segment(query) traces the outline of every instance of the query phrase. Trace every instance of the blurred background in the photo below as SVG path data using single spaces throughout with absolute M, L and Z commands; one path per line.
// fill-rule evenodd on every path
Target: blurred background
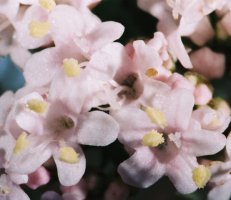
M 133 200 L 172 200 L 176 199 L 195 200 L 201 200 L 206 199 L 206 189 L 201 190 L 189 195 L 181 195 L 176 192 L 173 186 L 166 176 L 163 178 L 150 188 L 144 189 L 140 189 L 124 185 L 117 173 L 117 166 L 123 161 L 128 158 L 128 156 L 119 142 L 116 142 L 104 148 L 89 147 L 87 146 L 83 147 L 87 161 L 87 168 L 84 178 L 89 181 L 92 176 L 96 183 L 96 187 L 90 191 L 87 200 L 99 200 L 104 199 L 105 192 L 109 187 L 112 182 L 116 182 L 127 192 L 126 199 Z M 136 39 L 152 38 L 156 26 L 157 20 L 153 17 L 137 8 L 136 0 L 103 0 L 101 4 L 94 8 L 93 12 L 103 20 L 101 21 L 116 21 L 122 23 L 125 27 L 125 32 L 119 41 L 123 44 Z M 231 58 L 231 39 L 221 41 L 215 38 L 207 44 L 205 44 L 217 52 L 223 52 L 226 56 L 226 72 L 223 78 L 211 81 L 215 91 L 214 95 L 222 97 L 231 103 L 231 78 L 230 74 Z M 20 70 L 12 62 L 8 56 L 0 58 L 0 90 L 1 94 L 5 91 L 10 90 L 15 91 L 24 85 L 24 79 Z M 39 200 L 42 193 L 48 190 L 52 190 L 59 191 L 59 184 L 56 175 L 56 169 L 49 169 L 50 173 L 54 177 L 49 184 L 34 191 L 25 186 L 24 188 L 31 198 L 31 200 Z M 199 48 L 186 40 L 184 41 L 193 49 Z M 211 17 L 211 21 L 215 23 L 217 19 L 212 13 Z M 178 64 L 177 70 L 184 72 L 184 69 Z M 115 197 L 118 196 L 117 191 L 115 191 Z

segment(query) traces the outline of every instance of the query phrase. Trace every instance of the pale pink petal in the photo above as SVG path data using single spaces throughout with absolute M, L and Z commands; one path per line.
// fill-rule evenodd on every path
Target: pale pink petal
M 9 161 L 10 158 L 12 154 L 15 143 L 15 139 L 13 137 L 9 132 L 3 131 L 0 134 L 0 152 L 4 153 L 2 154 L 4 155 L 0 154 L 0 160 L 1 162 L 2 160 L 2 164 L 0 161 L 0 166 L 2 168 L 4 167 L 4 163 L 8 161 Z
M 81 75 L 78 77 L 70 78 L 66 76 L 63 72 L 64 71 L 59 71 L 55 76 L 51 84 L 50 89 L 50 100 L 53 101 L 60 101 L 66 104 L 66 107 L 74 113 L 80 113 L 81 110 L 84 102 L 88 96 L 93 97 L 91 96 L 100 86 L 97 81 L 91 79 L 91 78 L 88 74 L 81 71 Z
M 221 133 L 225 131 L 225 130 L 228 126 L 230 122 L 230 117 L 229 113 L 225 113 L 224 111 L 220 110 L 215 110 L 211 108 L 208 106 L 202 106 L 197 109 L 193 111 L 193 116 L 192 114 L 193 119 L 199 122 L 201 126 L 202 129 L 210 130 L 211 131 L 215 131 Z
M 226 145 L 226 153 L 229 159 L 231 159 L 231 134 L 229 134 L 227 138 Z
M 83 37 L 76 37 L 75 40 L 76 45 L 78 46 L 83 53 L 90 56 L 95 52 L 107 44 L 108 44 L 120 38 L 124 30 L 124 28 L 120 23 L 109 21 L 105 22 L 104 22 L 95 27 L 92 31 Z
M 182 138 L 185 149 L 187 151 L 193 154 L 193 155 L 200 156 L 211 155 L 216 153 L 223 149 L 226 143 L 226 137 L 222 134 L 218 132 L 211 131 L 200 129 L 190 129 L 183 133 Z M 193 123 L 197 124 L 198 122 L 191 120 L 191 123 Z
M 19 127 L 27 132 L 32 134 L 39 135 L 43 134 L 43 119 L 36 113 L 31 112 L 33 111 L 27 110 L 25 111 L 20 113 L 15 116 L 15 120 L 16 122 Z
M 231 189 L 230 191 L 231 185 L 231 180 L 225 183 L 214 187 L 208 194 L 208 200 L 218 200 L 216 199 L 223 200 L 229 200 L 231 195 Z
M 127 160 L 121 163 L 118 168 L 118 171 L 122 178 L 125 183 L 132 185 L 137 187 L 146 188 L 153 184 L 157 181 L 164 175 L 165 171 L 165 166 L 160 163 L 157 160 L 154 156 L 153 152 L 148 148 L 144 147 L 139 149 Z
M 24 68 L 25 65 L 27 61 L 31 57 L 31 53 L 26 49 L 22 47 L 17 44 L 16 44 L 12 46 L 10 50 L 10 56 L 12 60 L 18 67 L 23 68 Z
M 153 124 L 150 121 L 150 120 L 145 112 L 137 108 L 130 107 L 126 107 L 116 112 L 112 112 L 112 115 L 120 125 L 120 132 L 118 138 L 120 142 L 133 148 L 138 147 L 142 145 L 141 142 L 144 135 L 154 128 Z
M 19 4 L 18 0 L 14 0 L 16 1 L 1 1 L 0 4 L 0 14 L 4 15 L 11 20 L 13 20 L 16 16 L 19 8 Z
M 156 93 L 156 96 L 153 96 L 152 108 L 153 107 L 157 109 L 158 109 L 162 112 L 163 112 L 167 120 L 167 125 L 169 128 L 173 128 L 173 130 L 183 130 L 187 129 L 190 119 L 192 112 L 192 111 L 194 104 L 194 98 L 191 91 L 184 89 L 179 88 L 174 90 L 170 90 L 169 92 L 164 94 Z
M 57 61 L 59 61 L 58 55 L 56 55 L 56 51 L 55 48 L 49 48 L 40 52 L 33 54 L 31 58 L 29 59 L 24 68 L 24 76 L 26 80 L 26 82 L 32 86 L 41 86 L 45 85 L 50 82 L 52 77 L 53 77 L 55 72 L 58 67 L 57 65 Z
M 103 112 L 99 111 L 94 111 L 88 113 L 84 115 L 83 116 L 79 123 L 79 128 L 77 138 L 79 143 L 81 144 L 99 146 L 104 146 L 108 145 L 116 140 L 118 135 L 119 129 L 119 124 L 109 115 Z
M 18 199 L 23 200 L 30 200 L 30 199 L 27 195 L 20 187 L 15 185 L 15 187 L 14 185 L 8 197 L 9 200 L 14 200 Z
M 13 92 L 9 91 L 6 91 L 8 92 L 3 93 L 0 99 L 0 127 L 2 128 L 4 126 L 6 119 L 14 100 L 14 96 Z
M 195 102 L 195 104 L 200 105 L 205 105 L 209 103 L 209 102 L 212 98 L 212 92 L 210 88 L 205 84 L 201 83 L 202 84 L 197 85 L 194 92 Z
M 150 45 L 150 43 L 146 45 L 143 40 L 138 40 L 133 42 L 134 50 L 135 50 L 133 58 L 134 58 L 134 62 L 135 64 L 143 73 L 144 74 L 148 68 L 153 67 L 157 70 L 158 74 L 158 76 L 169 76 L 170 74 L 170 72 L 163 67 L 162 68 L 162 63 L 163 61 L 159 54 L 159 53 L 155 48 L 155 46 Z
M 162 31 L 165 35 L 167 39 L 169 47 L 169 48 L 174 56 L 178 58 L 182 65 L 186 68 L 191 68 L 193 67 L 187 52 L 185 47 L 181 39 L 181 31 L 180 27 L 179 30 L 176 23 L 172 17 L 170 12 L 166 12 L 166 10 L 162 11 L 160 10 L 159 16 L 158 17 L 160 20 L 157 26 L 158 30 Z M 163 20 L 166 19 L 166 16 L 168 20 Z
M 74 164 L 70 164 L 59 160 L 59 156 L 57 152 L 53 157 L 56 164 L 58 176 L 60 183 L 64 186 L 70 186 L 74 185 L 78 183 L 82 177 L 85 171 L 86 166 L 86 162 L 85 157 L 80 147 L 76 147 L 75 149 L 79 156 L 78 155 L 79 160 L 78 162 Z
M 166 170 L 166 174 L 170 179 L 176 188 L 178 192 L 185 194 L 186 193 L 190 193 L 196 190 L 197 188 L 195 184 L 192 179 L 192 170 L 198 165 L 196 159 L 196 157 L 191 157 L 188 155 L 182 155 L 180 154 L 170 162 L 167 166 Z
M 214 37 L 215 34 L 212 26 L 208 18 L 209 17 L 204 17 L 198 24 L 196 27 L 196 29 L 190 37 L 192 41 L 196 44 L 200 46 L 202 46 L 207 42 Z
M 118 70 L 123 64 L 123 62 L 127 62 L 130 60 L 127 54 L 125 49 L 121 44 L 117 43 L 113 43 L 107 45 L 103 48 L 98 51 L 94 54 L 92 56 L 90 61 L 87 66 L 87 70 L 89 70 L 90 75 L 100 80 L 105 80 L 105 81 L 113 79 L 113 78 L 116 74 Z
M 54 9 L 49 16 L 49 21 L 53 22 L 52 23 L 51 35 L 56 45 L 59 45 L 65 43 L 72 42 L 71 38 L 72 40 L 76 35 L 80 37 L 83 33 L 84 27 L 83 18 L 80 12 L 76 9 L 68 5 L 57 5 Z
M 13 155 L 10 161 L 8 169 L 10 171 L 19 173 L 24 174 L 32 173 L 33 172 L 37 169 L 46 161 L 51 157 L 51 150 L 48 144 L 42 144 L 40 140 L 40 142 L 35 138 L 30 139 L 30 137 L 28 137 L 29 143 L 27 147 L 21 152 L 19 154 Z
M 195 88 L 194 88 L 193 84 L 189 81 L 183 76 L 182 75 L 177 73 L 173 73 L 167 80 L 166 83 L 170 86 L 171 86 L 172 89 L 182 88 L 187 89 L 193 92 Z
M 169 46 L 169 47 L 174 55 L 178 58 L 182 65 L 186 68 L 193 68 L 193 64 L 191 62 L 188 54 L 182 41 L 180 36 L 177 31 L 175 31 L 167 37 L 168 42 Z
M 20 174 L 12 173 L 8 173 L 8 175 L 13 182 L 19 185 L 19 184 L 23 184 L 28 182 L 28 175 Z

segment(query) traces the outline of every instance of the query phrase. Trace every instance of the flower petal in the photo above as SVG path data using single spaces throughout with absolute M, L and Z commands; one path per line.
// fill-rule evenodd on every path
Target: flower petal
M 118 135 L 119 129 L 119 124 L 109 115 L 103 112 L 99 111 L 92 111 L 94 112 L 90 112 L 83 116 L 79 125 L 78 136 L 77 134 L 78 142 L 81 144 L 91 145 L 98 146 L 104 146 L 108 145 L 116 140 Z
M 196 156 L 200 156 L 211 155 L 216 153 L 223 149 L 226 143 L 226 137 L 222 134 L 218 132 L 210 131 L 201 129 L 195 129 L 193 130 L 188 130 L 184 133 L 182 135 L 183 140 L 182 138 L 183 145 L 187 151 L 191 153 Z M 199 123 L 194 121 L 190 123 Z
M 167 167 L 166 172 L 167 175 L 173 183 L 177 190 L 181 193 L 190 193 L 196 190 L 197 188 L 192 178 L 192 170 L 198 165 L 196 159 L 196 157 L 191 157 L 187 155 L 178 155 L 175 159 L 170 162 Z
M 8 170 L 17 173 L 24 174 L 28 174 L 33 172 L 37 169 L 46 161 L 51 157 L 51 151 L 50 146 L 46 143 L 50 143 L 49 142 L 45 143 L 41 141 L 40 141 L 36 138 L 32 138 L 28 135 L 28 146 L 24 149 L 19 154 L 13 155 L 10 161 Z
M 229 200 L 231 195 L 231 189 L 230 191 L 231 185 L 231 180 L 225 183 L 214 187 L 208 194 L 208 200 L 218 200 L 216 199 L 223 200 Z
M 152 151 L 148 148 L 140 148 L 127 160 L 121 163 L 118 168 L 118 171 L 122 178 L 124 182 L 125 182 L 131 185 L 143 188 L 146 188 L 153 184 L 157 181 L 164 175 L 165 171 L 165 166 L 160 163 L 157 160 L 154 156 Z
M 67 163 L 60 160 L 59 157 L 58 153 L 57 153 L 54 155 L 53 155 L 56 165 L 58 173 L 59 180 L 62 185 L 66 186 L 70 186 L 74 185 L 78 183 L 82 177 L 85 171 L 86 166 L 86 162 L 85 157 L 80 147 L 76 147 L 75 149 L 79 156 L 78 157 L 78 162 L 73 164 Z

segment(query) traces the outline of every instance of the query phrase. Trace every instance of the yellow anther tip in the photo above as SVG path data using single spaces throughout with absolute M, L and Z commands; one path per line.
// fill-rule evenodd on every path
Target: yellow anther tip
M 44 36 L 49 32 L 51 25 L 49 22 L 33 21 L 31 21 L 28 28 L 29 28 L 30 35 L 35 38 L 40 38 Z
M 48 103 L 44 101 L 36 99 L 32 99 L 28 101 L 27 104 L 28 108 L 33 111 L 37 113 L 42 114 L 46 112 L 48 107 Z
M 154 130 L 148 133 L 143 137 L 142 144 L 145 146 L 152 147 L 156 147 L 165 142 L 165 140 L 162 133 L 157 132 L 157 131 Z
M 146 70 L 145 75 L 151 78 L 156 76 L 158 74 L 157 70 L 154 69 L 154 68 L 150 68 Z
M 199 165 L 198 167 L 194 168 L 192 172 L 192 176 L 193 180 L 198 188 L 204 188 L 204 187 L 207 183 L 211 176 L 211 173 L 208 167 L 206 167 L 203 165 Z
M 63 67 L 65 75 L 69 77 L 75 77 L 79 75 L 80 73 L 80 68 L 79 64 L 77 60 L 72 58 L 68 58 L 70 59 L 64 59 L 63 62 Z
M 56 5 L 56 4 L 54 0 L 39 0 L 39 3 L 42 8 L 48 11 L 49 11 L 53 10 Z
M 64 162 L 71 164 L 75 164 L 75 163 L 79 162 L 79 158 L 78 160 L 79 154 L 71 147 L 63 147 L 61 148 L 60 149 L 60 155 L 59 159 Z
M 13 152 L 15 155 L 21 153 L 25 148 L 28 144 L 27 137 L 28 136 L 26 132 L 22 132 L 16 141 L 15 148 L 14 146 Z

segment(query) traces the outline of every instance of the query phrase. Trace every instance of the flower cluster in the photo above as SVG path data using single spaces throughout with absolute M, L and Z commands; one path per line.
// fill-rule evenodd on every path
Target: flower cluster
M 55 164 L 59 181 L 62 186 L 62 197 L 57 193 L 49 191 L 42 196 L 42 200 L 51 199 L 79 200 L 85 199 L 91 187 L 83 176 L 86 168 L 86 159 L 81 145 L 104 147 L 118 140 L 123 145 L 130 157 L 118 166 L 118 171 L 124 183 L 143 188 L 151 186 L 164 176 L 168 176 L 178 192 L 185 194 L 206 186 L 208 182 L 213 188 L 208 195 L 209 199 L 228 199 L 231 195 L 231 181 L 230 176 L 231 164 L 231 137 L 226 138 L 224 132 L 230 124 L 230 108 L 225 100 L 213 97 L 213 90 L 207 80 L 223 76 L 225 68 L 225 56 L 204 46 L 207 41 L 214 37 L 215 33 L 208 19 L 208 15 L 215 10 L 221 19 L 217 25 L 220 31 L 219 37 L 227 37 L 231 34 L 230 23 L 230 12 L 231 6 L 229 0 L 179 0 L 138 0 L 138 5 L 159 19 L 159 23 L 153 37 L 146 40 L 134 40 L 125 45 L 115 42 L 124 33 L 124 26 L 118 22 L 110 21 L 103 22 L 89 10 L 101 0 L 6 0 L 0 2 L 0 55 L 10 55 L 12 60 L 21 68 L 26 81 L 25 86 L 16 92 L 5 92 L 0 98 L 0 199 L 19 200 L 29 200 L 29 196 L 18 185 L 25 184 L 34 189 L 49 182 L 52 177 L 45 167 Z M 112 183 L 105 194 L 105 199 L 112 200 L 111 193 L 116 192 L 119 200 L 127 197 L 128 191 L 127 186 L 117 181 Z M 214 155 L 226 147 L 227 153 L 226 159 L 221 162 L 204 160 L 202 156 Z M 189 54 L 181 39 L 185 35 L 201 48 Z M 194 67 L 192 71 L 181 74 L 176 71 L 177 59 L 186 69 Z

